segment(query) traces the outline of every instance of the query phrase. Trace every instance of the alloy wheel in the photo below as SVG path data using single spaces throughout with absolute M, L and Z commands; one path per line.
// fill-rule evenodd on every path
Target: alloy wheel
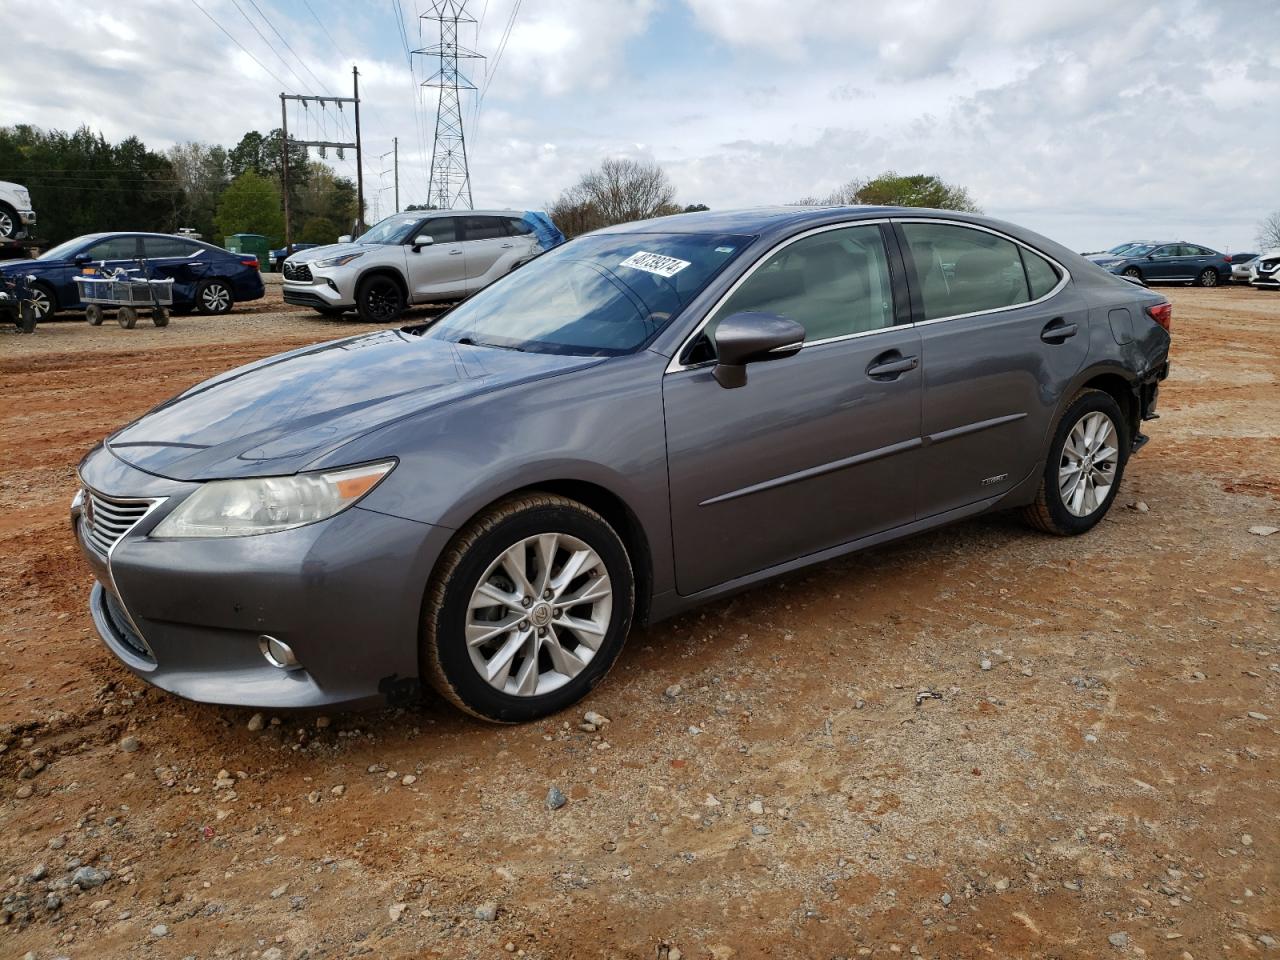
M 1203 287 L 1215 287 L 1218 283 L 1218 275 L 1216 271 L 1212 270 L 1204 270 L 1200 277 L 1200 285 Z
M 0 239 L 8 239 L 12 237 L 16 234 L 16 225 L 12 216 L 5 211 L 0 210 Z
M 1086 414 L 1073 426 L 1064 443 L 1059 469 L 1059 490 L 1063 505 L 1074 516 L 1083 518 L 1092 515 L 1106 500 L 1114 484 L 1119 461 L 1118 434 L 1110 417 L 1105 413 L 1094 411 Z
M 218 283 L 211 283 L 206 286 L 201 295 L 203 307 L 210 313 L 220 313 L 226 311 L 230 305 L 230 294 L 226 287 Z
M 37 322 L 43 321 L 52 311 L 52 302 L 47 292 L 39 287 L 33 287 L 28 291 L 27 298 Z
M 399 293 L 393 284 L 389 283 L 379 284 L 370 290 L 367 298 L 368 308 L 374 319 L 381 321 L 394 319 L 401 310 Z
M 563 533 L 544 533 L 523 539 L 501 553 L 486 569 L 469 600 L 465 629 L 467 646 L 473 666 L 490 686 L 509 695 L 525 697 L 544 695 L 570 682 L 587 667 L 605 640 L 613 611 L 613 587 L 601 556 L 585 542 Z

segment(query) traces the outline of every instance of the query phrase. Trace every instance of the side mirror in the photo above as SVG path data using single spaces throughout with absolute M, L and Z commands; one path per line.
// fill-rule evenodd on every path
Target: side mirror
M 90 262 L 90 257 L 85 253 L 79 253 L 73 258 L 73 262 L 77 264 L 85 264 Z
M 415 253 L 420 251 L 423 246 L 431 246 L 434 242 L 434 238 L 426 234 L 415 236 L 412 246 Z
M 352 235 L 342 235 L 338 237 L 337 243 L 343 244 L 352 242 Z
M 1146 259 L 1150 261 L 1152 261 L 1156 259 L 1156 255 L 1153 253 L 1151 253 L 1147 255 Z
M 762 312 L 740 312 L 729 316 L 719 323 L 715 332 L 717 362 L 712 374 L 723 388 L 743 387 L 747 381 L 745 364 L 780 359 L 794 355 L 804 346 L 805 330 L 801 324 L 780 315 Z

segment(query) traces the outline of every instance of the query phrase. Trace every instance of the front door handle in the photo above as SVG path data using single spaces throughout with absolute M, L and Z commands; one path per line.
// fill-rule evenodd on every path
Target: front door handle
M 892 381 L 897 379 L 904 373 L 914 369 L 918 366 L 918 358 L 914 356 L 903 357 L 897 350 L 891 350 L 876 357 L 866 369 L 866 373 L 869 378 L 880 381 Z
M 505 249 L 509 249 L 514 245 L 510 243 L 505 243 L 501 245 L 501 248 Z
M 1077 333 L 1079 326 L 1075 323 L 1066 323 L 1060 316 L 1050 321 L 1043 329 L 1041 335 L 1042 341 L 1052 344 L 1060 344 Z
M 464 252 L 456 249 L 450 251 L 449 254 L 451 256 L 460 255 Z

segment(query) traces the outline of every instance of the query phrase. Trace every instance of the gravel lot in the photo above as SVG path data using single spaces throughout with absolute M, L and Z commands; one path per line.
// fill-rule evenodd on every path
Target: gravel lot
M 517 729 L 482 726 L 433 701 L 407 713 L 262 715 L 185 703 L 136 682 L 95 639 L 85 605 L 90 581 L 65 522 L 77 460 L 96 440 L 157 402 L 226 367 L 312 341 L 371 329 L 287 309 L 274 299 L 225 318 L 177 317 L 167 330 L 53 322 L 26 337 L 0 330 L 0 678 L 0 956 L 87 957 L 689 957 L 1280 957 L 1280 540 L 1249 529 L 1280 526 L 1280 296 L 1247 289 L 1175 290 L 1173 369 L 1148 446 L 1130 465 L 1115 511 L 1088 537 L 1057 541 L 996 515 L 809 570 L 634 635 L 617 668 L 578 711 Z M 585 709 L 610 719 L 597 731 L 581 729 Z

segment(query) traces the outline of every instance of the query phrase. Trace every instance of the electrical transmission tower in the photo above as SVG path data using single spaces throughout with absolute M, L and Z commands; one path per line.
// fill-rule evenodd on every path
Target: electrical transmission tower
M 459 23 L 476 23 L 466 12 L 466 0 L 432 0 L 431 11 L 421 15 L 421 19 L 437 23 L 439 42 L 435 45 L 414 51 L 413 53 L 438 60 L 436 70 L 421 86 L 439 89 L 438 105 L 429 181 L 429 199 L 439 209 L 450 209 L 464 205 L 468 210 L 473 208 L 461 107 L 461 92 L 467 90 L 476 91 L 475 87 L 459 69 L 458 59 L 484 59 L 482 55 L 458 44 Z

